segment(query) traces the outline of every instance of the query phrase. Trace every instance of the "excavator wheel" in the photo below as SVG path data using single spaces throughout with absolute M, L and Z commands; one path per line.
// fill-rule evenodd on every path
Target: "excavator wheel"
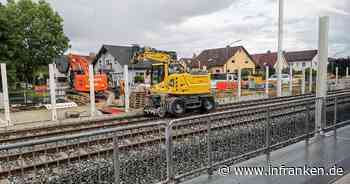
M 157 114 L 158 114 L 158 117 L 163 118 L 167 115 L 165 114 L 167 114 L 166 109 L 162 108 L 159 108 L 159 110 Z
M 205 97 L 207 98 L 203 98 L 202 101 L 202 109 L 204 112 L 213 111 L 211 110 L 215 109 L 215 102 L 214 98 L 210 97 Z
M 181 115 L 185 113 L 185 104 L 182 99 L 174 97 L 169 100 L 168 106 L 168 110 L 171 114 L 176 115 Z

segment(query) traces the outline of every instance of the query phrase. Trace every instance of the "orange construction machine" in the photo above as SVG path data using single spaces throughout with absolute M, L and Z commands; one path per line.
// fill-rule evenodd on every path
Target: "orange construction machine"
M 78 92 L 88 92 L 90 91 L 89 84 L 89 63 L 87 59 L 81 56 L 77 55 L 70 54 L 68 58 L 69 58 L 69 79 L 72 87 Z M 103 92 L 107 90 L 108 88 L 108 82 L 107 75 L 105 74 L 95 74 L 94 77 L 94 82 L 95 92 Z

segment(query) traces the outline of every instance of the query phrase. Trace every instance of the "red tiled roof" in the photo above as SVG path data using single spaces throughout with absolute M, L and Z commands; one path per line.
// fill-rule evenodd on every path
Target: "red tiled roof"
M 241 49 L 247 53 L 249 58 L 250 57 L 252 57 L 250 55 L 243 46 L 239 46 L 235 47 L 229 47 L 212 49 L 208 49 L 201 52 L 196 58 L 197 61 L 192 61 L 192 66 L 198 66 L 199 64 L 199 60 L 202 67 L 204 65 L 208 67 L 222 66 L 226 63 L 228 59 L 235 55 L 237 51 L 238 51 Z M 255 59 L 251 58 L 253 61 L 254 63 L 254 60 Z
M 277 52 L 266 52 L 268 53 L 256 54 L 252 55 L 252 57 L 255 61 L 257 65 L 261 68 L 264 68 L 265 66 L 274 67 L 275 63 L 276 65 L 277 59 L 278 57 Z

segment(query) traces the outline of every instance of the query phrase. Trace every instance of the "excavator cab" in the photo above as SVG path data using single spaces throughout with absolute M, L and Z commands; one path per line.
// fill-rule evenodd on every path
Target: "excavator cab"
M 162 64 L 154 64 L 152 65 L 151 76 L 151 85 L 155 85 L 160 83 L 164 81 L 165 73 L 164 69 L 164 65 Z

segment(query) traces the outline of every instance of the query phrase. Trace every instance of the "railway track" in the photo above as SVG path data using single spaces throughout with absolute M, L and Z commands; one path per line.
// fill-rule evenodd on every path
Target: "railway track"
M 110 128 L 127 125 L 144 123 L 157 121 L 161 118 L 153 117 L 144 117 L 140 115 L 140 116 L 131 117 L 115 120 L 90 121 L 88 122 L 57 125 L 45 127 L 31 128 L 27 129 L 15 130 L 0 132 L 0 145 L 11 144 L 11 143 L 22 142 L 28 140 L 60 136 L 65 135 L 69 135 L 78 133 Z M 289 96 L 276 98 L 262 99 L 232 103 L 226 104 L 222 104 L 217 107 L 216 112 L 240 108 L 263 105 L 295 100 L 301 99 L 314 96 L 314 94 L 304 94 L 306 95 L 293 96 Z M 349 92 L 350 90 L 339 90 L 328 93 L 331 94 L 335 94 L 340 93 Z M 190 113 L 185 116 L 193 115 L 193 113 Z
M 90 159 L 97 155 L 111 155 L 113 152 L 113 137 L 117 134 L 119 149 L 131 149 L 139 147 L 152 145 L 156 143 L 164 143 L 164 139 L 165 129 L 158 126 L 145 124 L 142 128 L 135 129 L 136 126 L 130 125 L 121 129 L 115 131 L 101 130 L 100 133 L 91 134 L 87 133 L 85 138 L 80 135 L 71 136 L 71 141 L 53 142 L 44 142 L 39 146 L 33 148 L 21 149 L 22 150 L 2 151 L 0 158 L 0 177 L 6 177 L 10 175 L 24 173 L 42 168 L 47 168 L 76 161 L 80 161 L 86 159 Z M 260 122 L 266 119 L 266 108 L 258 108 L 246 107 L 247 110 L 238 111 L 229 115 L 237 121 L 220 121 L 220 117 L 216 118 L 212 123 L 212 130 L 218 130 L 223 129 L 230 126 L 242 124 L 246 124 L 252 122 Z M 276 106 L 271 108 L 271 118 L 277 118 L 285 116 L 291 116 L 305 111 L 305 105 L 311 103 L 304 103 L 313 97 L 307 97 L 303 102 L 299 101 L 290 106 L 290 104 Z M 176 135 L 174 140 L 207 132 L 207 127 L 198 126 L 198 121 L 190 121 L 180 125 L 174 130 Z M 348 103 L 350 99 L 344 99 L 338 104 Z M 226 116 L 221 118 L 227 118 L 227 114 Z

